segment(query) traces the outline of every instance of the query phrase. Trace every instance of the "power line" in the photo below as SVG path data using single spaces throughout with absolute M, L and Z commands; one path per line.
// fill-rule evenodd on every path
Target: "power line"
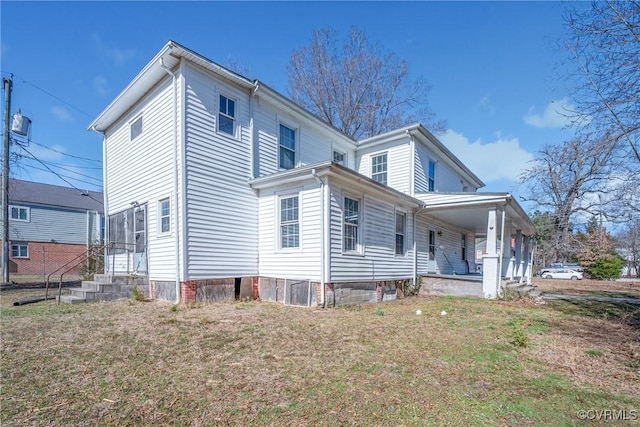
M 61 174 L 54 172 L 49 169 L 45 169 L 32 165 L 21 165 L 22 167 L 34 169 L 39 171 L 50 172 L 61 178 L 68 178 L 81 183 L 93 186 L 94 187 L 101 188 L 101 185 L 100 185 L 79 179 L 78 178 L 67 175 Z M 84 192 L 84 190 L 79 190 Z
M 88 113 L 55 95 L 27 80 L 20 76 L 14 74 L 14 76 L 20 79 L 24 83 L 28 84 L 37 89 L 57 100 L 62 103 L 87 116 L 90 118 L 94 118 L 94 115 Z
M 77 159 L 82 160 L 98 163 L 102 163 L 102 161 L 100 160 L 92 159 L 84 157 L 72 155 L 45 145 L 39 143 L 32 140 L 29 142 L 32 143 L 38 146 L 49 150 L 63 155 Z
M 97 181 L 102 182 L 102 178 L 97 178 L 93 176 L 89 175 L 83 174 L 72 169 L 50 162 L 46 161 L 42 161 L 42 163 L 45 163 L 49 165 L 65 171 L 73 173 L 77 175 Z M 32 160 L 31 158 L 18 154 L 16 155 L 19 157 L 28 160 Z M 30 167 L 34 167 L 31 165 L 24 165 Z
M 80 189 L 68 181 L 61 175 L 54 171 L 36 157 L 24 147 L 21 147 L 24 151 L 28 153 L 31 157 L 43 165 L 47 170 L 55 175 L 70 186 L 75 189 L 79 191 L 83 194 L 85 194 L 91 199 L 99 203 L 103 203 L 103 201 L 98 200 L 94 198 L 91 194 Z M 69 177 L 71 179 L 75 179 L 70 177 Z

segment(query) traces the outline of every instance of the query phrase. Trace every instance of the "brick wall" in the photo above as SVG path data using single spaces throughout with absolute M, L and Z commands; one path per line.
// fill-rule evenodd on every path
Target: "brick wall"
M 26 242 L 28 247 L 28 258 L 12 257 L 11 242 L 9 243 L 9 271 L 11 275 L 18 275 L 22 276 L 26 275 L 45 276 L 61 268 L 60 272 L 65 270 L 64 265 L 73 261 L 78 257 L 86 252 L 87 248 L 85 245 L 59 243 L 41 242 Z M 67 273 L 67 275 L 77 275 L 81 274 L 81 266 L 85 264 L 86 260 L 81 258 L 78 259 L 79 265 Z M 72 263 L 67 267 L 74 267 Z

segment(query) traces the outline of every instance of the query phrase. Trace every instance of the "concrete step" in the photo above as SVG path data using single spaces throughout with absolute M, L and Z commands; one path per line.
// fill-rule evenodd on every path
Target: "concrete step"
M 100 292 L 112 292 L 115 290 L 115 286 L 110 283 L 104 283 L 96 281 L 82 281 L 82 289 Z
M 101 292 L 94 290 L 90 290 L 83 288 L 69 288 L 70 295 L 84 300 L 90 301 L 107 300 L 111 300 L 116 298 L 115 294 L 111 292 Z
M 86 302 L 86 300 L 72 295 L 63 295 L 61 296 L 60 297 L 60 301 L 61 303 L 74 304 L 85 302 Z

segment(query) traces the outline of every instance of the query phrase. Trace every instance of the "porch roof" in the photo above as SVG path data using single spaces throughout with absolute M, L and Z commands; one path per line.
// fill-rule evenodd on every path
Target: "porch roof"
M 448 193 L 431 192 L 416 194 L 416 198 L 424 202 L 425 206 L 421 212 L 422 215 L 428 215 L 438 220 L 452 224 L 464 229 L 473 230 L 477 234 L 486 234 L 487 228 L 488 209 L 493 207 L 497 209 L 498 221 L 502 222 L 502 211 L 503 207 L 506 215 L 505 221 L 511 223 L 517 229 L 522 230 L 523 234 L 530 236 L 536 234 L 536 228 L 530 218 L 510 193 L 484 193 L 480 192 L 472 193 Z

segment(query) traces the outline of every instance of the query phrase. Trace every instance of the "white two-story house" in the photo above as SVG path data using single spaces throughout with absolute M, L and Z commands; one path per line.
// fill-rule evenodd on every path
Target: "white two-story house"
M 484 184 L 423 126 L 417 124 L 361 141 L 353 140 L 258 80 L 247 79 L 170 40 L 108 107 L 88 127 L 103 135 L 105 203 L 108 239 L 112 244 L 106 257 L 108 273 L 147 275 L 151 297 L 184 303 L 250 296 L 293 304 L 329 306 L 394 298 L 396 289 L 421 277 L 425 286 L 446 282 L 451 287 L 470 286 L 473 294 L 496 298 L 504 278 L 526 282 L 530 277 L 530 237 L 536 232 L 532 222 L 509 193 L 477 193 Z M 471 276 L 476 272 L 474 243 L 477 236 L 487 237 L 482 276 Z

